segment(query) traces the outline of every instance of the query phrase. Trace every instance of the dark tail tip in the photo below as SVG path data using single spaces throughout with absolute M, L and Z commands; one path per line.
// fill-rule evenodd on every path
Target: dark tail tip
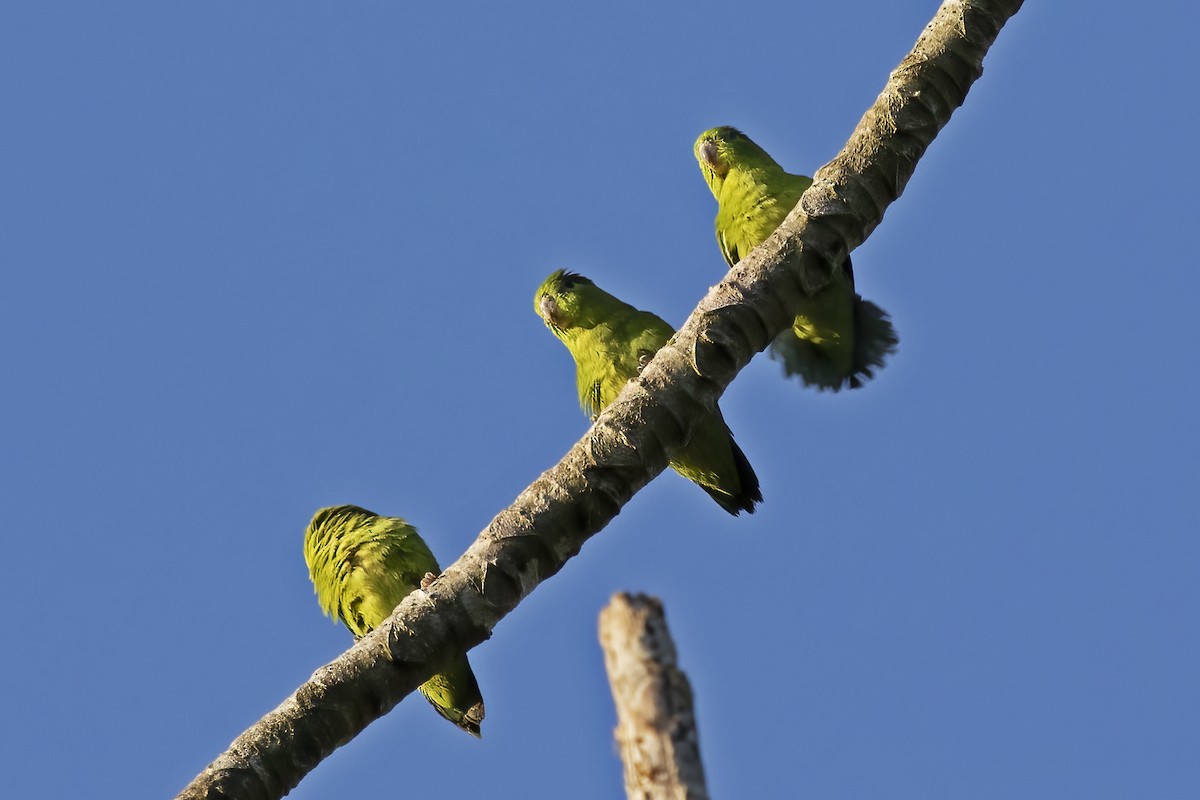
M 770 346 L 770 357 L 781 362 L 786 375 L 799 377 L 805 386 L 837 392 L 845 388 L 859 388 L 873 378 L 875 370 L 883 367 L 888 357 L 896 351 L 899 339 L 887 313 L 875 304 L 856 295 L 854 326 L 854 346 L 849 373 L 834 363 L 823 347 L 805 339 L 798 338 L 791 329 L 785 330 Z
M 764 502 L 758 478 L 744 453 L 730 437 L 732 454 L 737 471 L 739 490 L 736 494 L 721 492 L 708 487 L 703 487 L 723 509 L 732 515 L 737 516 L 743 511 L 753 515 L 757 503 Z
M 481 724 L 485 714 L 483 701 L 481 700 L 466 711 L 461 721 L 457 723 L 462 729 L 477 738 L 482 738 L 481 729 Z
M 888 357 L 896 352 L 899 341 L 899 337 L 886 312 L 877 305 L 856 295 L 855 315 L 854 372 L 849 378 L 850 388 L 857 388 L 873 377 L 874 370 L 883 367 Z
M 470 707 L 465 713 L 458 710 L 445 708 L 431 699 L 429 704 L 444 718 L 476 738 L 482 738 L 481 731 L 481 724 L 485 714 L 482 700 Z

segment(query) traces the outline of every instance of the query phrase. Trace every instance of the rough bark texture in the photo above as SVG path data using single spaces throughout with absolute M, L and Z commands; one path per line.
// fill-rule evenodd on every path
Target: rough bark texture
M 685 675 L 678 667 L 675 647 L 668 630 L 661 600 L 650 596 L 617 593 L 599 616 L 599 636 L 619 721 L 614 733 L 622 758 L 627 796 L 630 800 L 709 800 L 700 753 L 691 687 Z
M 557 465 L 544 473 L 490 523 L 467 552 L 427 589 L 408 596 L 386 624 L 315 674 L 289 698 L 242 734 L 178 796 L 182 798 L 230 798 L 262 800 L 284 796 L 320 761 L 398 703 L 455 653 L 484 641 L 498 622 L 615 516 L 632 495 L 666 467 L 666 452 L 686 441 L 701 409 L 710 409 L 739 370 L 792 321 L 796 299 L 825 285 L 835 265 L 878 225 L 888 204 L 900 194 L 919 158 L 982 72 L 982 59 L 1005 21 L 1021 7 L 1021 0 L 947 0 L 899 67 L 836 159 L 816 173 L 815 182 L 779 230 L 706 295 L 675 337 Z

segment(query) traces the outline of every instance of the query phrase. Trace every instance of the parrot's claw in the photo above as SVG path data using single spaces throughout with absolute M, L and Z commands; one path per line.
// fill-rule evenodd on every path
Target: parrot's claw
M 426 572 L 423 576 L 420 582 L 420 588 L 423 590 L 427 590 L 438 577 L 432 572 Z

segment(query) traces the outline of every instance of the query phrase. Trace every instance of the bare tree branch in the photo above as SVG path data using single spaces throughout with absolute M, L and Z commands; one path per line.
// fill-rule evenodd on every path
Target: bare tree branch
M 587 539 L 606 525 L 632 496 L 666 467 L 667 452 L 685 443 L 701 410 L 711 409 L 736 373 L 792 321 L 796 300 L 825 286 L 834 267 L 878 225 L 887 206 L 900 194 L 919 159 L 982 72 L 982 59 L 1004 23 L 1021 8 L 1021 0 L 946 0 L 864 117 L 839 155 L 816 173 L 814 183 L 778 231 L 711 289 L 672 340 L 554 468 L 545 472 L 490 523 L 470 548 L 431 587 L 408 596 L 387 623 L 318 672 L 285 701 L 242 734 L 180 794 L 180 798 L 234 798 L 256 800 L 281 797 L 325 757 L 393 707 L 455 654 L 486 640 L 497 623 L 541 582 L 556 573 Z
M 629 800 L 708 800 L 690 683 L 678 666 L 675 646 L 669 633 L 661 600 L 650 596 L 617 593 L 599 616 L 599 636 L 619 721 L 615 733 L 624 766 L 626 792 Z

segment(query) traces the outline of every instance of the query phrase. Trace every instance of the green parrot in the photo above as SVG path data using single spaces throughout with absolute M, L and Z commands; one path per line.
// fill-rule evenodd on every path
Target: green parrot
M 358 640 L 386 620 L 404 597 L 421 586 L 425 575 L 440 573 L 436 558 L 414 528 L 401 518 L 380 516 L 354 505 L 342 505 L 318 510 L 305 531 L 304 555 L 320 606 L 327 615 L 343 623 Z M 465 653 L 452 661 L 442 673 L 435 675 L 418 688 L 440 715 L 474 736 L 481 737 L 480 727 L 485 711 L 480 690 Z
M 816 295 L 805 299 L 790 331 L 784 331 L 771 345 L 771 356 L 783 362 L 785 374 L 799 376 L 805 385 L 837 391 L 846 386 L 857 388 L 872 377 L 874 368 L 882 367 L 886 357 L 897 349 L 898 337 L 884 310 L 856 294 L 850 257 L 833 273 L 832 282 Z M 704 177 L 719 205 L 715 223 L 717 241 L 728 265 L 732 267 L 777 229 L 812 182 L 811 178 L 786 172 L 760 147 L 739 130 L 725 126 L 703 132 L 693 148 Z
M 534 298 L 535 311 L 566 346 L 576 363 L 577 387 L 581 406 L 593 421 L 612 402 L 627 382 L 636 376 L 660 348 L 673 336 L 675 330 L 658 316 L 637 309 L 606 293 L 586 277 L 561 270 L 552 273 L 539 287 Z M 753 513 L 757 502 L 763 501 L 758 479 L 718 410 L 699 423 L 686 446 L 674 453 L 669 463 L 678 473 L 699 485 L 724 509 L 735 516 L 742 510 Z

